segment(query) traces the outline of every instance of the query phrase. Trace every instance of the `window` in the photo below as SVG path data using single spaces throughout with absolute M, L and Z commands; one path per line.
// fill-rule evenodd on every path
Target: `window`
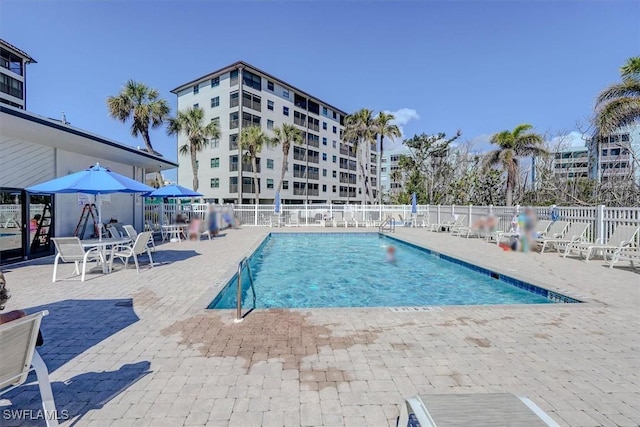
M 267 104 L 268 110 L 272 110 L 273 112 L 274 108 L 274 102 L 270 100 L 268 100 Z
M 229 136 L 229 150 L 237 150 L 238 148 L 237 142 L 238 134 L 232 134 L 230 135 Z
M 337 162 L 337 158 L 334 154 L 332 157 L 332 162 L 335 163 Z
M 243 96 L 243 106 L 257 111 L 261 111 L 261 97 L 258 96 L 248 92 L 243 91 L 242 98 Z
M 238 112 L 237 112 L 230 113 L 229 123 L 231 124 L 229 125 L 230 129 L 234 129 L 239 127 L 239 114 Z
M 219 148 L 219 138 L 214 138 L 210 139 L 210 147 L 213 148 Z
M 219 86 L 219 77 L 216 77 L 211 79 L 211 87 L 215 87 Z
M 337 132 L 337 127 L 335 126 L 332 127 L 332 131 L 335 135 Z
M 245 70 L 244 72 L 243 70 L 243 84 L 248 87 L 261 91 L 261 77 L 249 71 Z
M 324 144 L 326 147 L 327 143 L 327 139 L 328 138 L 324 137 L 322 139 L 323 146 Z
M 283 107 L 283 113 L 285 116 L 289 116 L 289 108 L 287 107 Z
M 327 185 L 324 185 L 323 183 L 322 187 L 322 191 L 325 192 L 327 191 Z
M 231 108 L 236 107 L 239 105 L 239 94 L 236 90 L 236 92 L 232 92 L 230 95 L 230 106 Z
M 267 189 L 273 189 L 274 187 L 274 180 L 272 179 L 267 179 Z
M 238 70 L 234 70 L 230 72 L 230 86 L 233 86 L 238 84 L 238 77 L 239 73 Z
M 322 159 L 323 161 L 327 161 L 327 155 L 326 153 L 322 153 Z
M 273 129 L 274 127 L 274 121 L 268 119 L 267 122 L 267 129 Z
M 259 127 L 261 123 L 261 119 L 260 116 L 253 115 L 247 112 L 243 112 L 242 119 L 242 126 L 244 127 L 257 126 Z
M 219 178 L 211 178 L 210 183 L 210 187 L 213 188 L 219 188 Z
M 326 177 L 327 175 L 327 169 L 323 169 L 322 175 L 324 176 L 322 177 Z
M 332 142 L 332 145 L 334 149 L 337 148 L 337 143 L 334 139 Z
M 194 105 L 193 103 L 193 107 L 194 109 L 199 108 L 199 103 L 195 103 Z
M 211 158 L 210 162 L 211 168 L 218 168 L 220 165 L 220 159 L 218 158 Z
M 283 181 L 283 187 L 281 187 L 285 190 L 287 190 L 289 187 L 288 181 Z
M 219 96 L 215 96 L 217 97 L 211 98 L 211 108 L 218 107 L 220 104 L 220 100 Z
M 334 111 L 332 115 L 333 119 L 337 119 L 337 115 L 336 112 L 335 113 Z
M 333 170 L 335 171 L 332 171 L 332 176 L 333 178 L 337 178 L 337 171 Z
M 326 107 L 322 107 L 322 114 L 326 116 L 327 115 L 328 111 Z
M 199 93 L 199 85 L 195 85 L 193 88 L 193 93 L 194 95 Z
M 332 188 L 332 192 L 335 193 L 336 191 L 336 185 L 333 185 Z
M 326 122 L 322 122 L 322 124 L 323 130 L 327 130 L 327 124 Z
M 268 81 L 267 84 L 267 89 L 271 91 L 275 90 L 274 89 L 274 83 L 272 81 Z
M 267 164 L 267 169 L 274 169 L 274 160 L 272 159 L 267 159 L 266 166 Z
M 283 90 L 283 97 L 287 99 L 289 99 L 289 91 L 287 90 Z
M 211 119 L 211 123 L 213 123 L 217 126 L 221 125 L 220 124 L 220 117 L 215 117 Z

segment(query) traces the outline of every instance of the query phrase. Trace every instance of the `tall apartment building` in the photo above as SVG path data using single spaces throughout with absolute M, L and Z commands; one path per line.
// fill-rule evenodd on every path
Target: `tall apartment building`
M 638 163 L 640 160 L 640 126 L 622 129 L 618 132 L 605 137 L 593 138 L 588 142 L 589 162 L 589 176 L 599 181 L 633 176 L 636 181 L 640 180 L 640 166 Z
M 230 65 L 186 83 L 172 90 L 178 97 L 178 111 L 197 105 L 204 110 L 206 119 L 217 123 L 221 132 L 220 138 L 211 141 L 208 147 L 198 154 L 200 191 L 207 200 L 220 203 L 252 203 L 254 198 L 252 164 L 246 163 L 239 167 L 239 161 L 242 157 L 237 142 L 242 129 L 249 126 L 259 126 L 271 137 L 273 129 L 285 123 L 297 125 L 303 134 L 303 144 L 292 146 L 289 154 L 288 165 L 281 193 L 282 204 L 323 203 L 358 203 L 364 200 L 364 187 L 357 179 L 356 156 L 351 144 L 342 141 L 345 112 L 243 61 L 239 61 Z M 280 178 L 283 156 L 281 146 L 264 148 L 257 161 L 260 202 L 272 204 Z M 190 160 L 187 156 L 179 156 L 178 183 L 191 186 L 193 176 Z M 375 147 L 372 147 L 370 178 L 373 189 L 377 188 Z M 186 136 L 179 135 L 178 147 L 185 143 Z M 240 197 L 238 182 L 242 182 Z
M 554 153 L 553 164 L 553 171 L 555 176 L 567 179 L 580 178 L 585 178 L 589 176 L 588 157 L 588 148 L 585 146 L 578 146 L 576 147 L 569 147 Z
M 399 161 L 401 155 L 409 155 L 411 151 L 406 147 L 399 149 L 383 151 L 384 152 L 381 158 L 380 189 L 383 193 L 383 197 L 387 197 L 402 191 L 403 185 L 401 176 L 394 172 L 399 171 Z
M 0 102 L 15 107 L 22 109 L 26 109 L 26 65 L 30 63 L 36 63 L 36 61 L 23 51 L 17 48 L 4 40 L 0 39 Z

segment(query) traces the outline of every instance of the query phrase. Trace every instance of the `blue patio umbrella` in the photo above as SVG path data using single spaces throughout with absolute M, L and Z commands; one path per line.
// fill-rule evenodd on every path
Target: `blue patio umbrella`
M 110 169 L 103 167 L 97 164 L 82 171 L 29 187 L 25 190 L 32 193 L 81 193 L 94 194 L 98 200 L 101 194 L 122 193 L 146 193 L 154 190 L 153 188 L 145 184 L 111 171 Z M 102 223 L 101 214 L 101 203 L 98 203 L 98 220 L 100 224 Z M 102 227 L 99 227 L 99 238 L 102 239 Z
M 417 213 L 417 200 L 416 193 L 414 192 L 412 193 L 411 206 L 411 213 L 413 214 Z
M 159 188 L 154 191 L 150 193 L 145 194 L 145 197 L 163 197 L 161 198 L 170 197 L 176 198 L 181 197 L 200 197 L 204 195 L 202 194 L 190 189 L 176 184 L 172 184 L 164 187 Z
M 280 197 L 280 193 L 277 191 L 275 195 L 275 205 L 274 212 L 276 213 L 280 213 L 280 203 L 281 205 Z

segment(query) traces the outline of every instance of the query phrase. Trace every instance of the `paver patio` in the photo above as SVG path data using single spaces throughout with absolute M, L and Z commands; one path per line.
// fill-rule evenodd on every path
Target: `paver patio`
M 233 324 L 234 311 L 204 310 L 219 286 L 233 274 L 240 259 L 250 253 L 269 232 L 292 231 L 245 227 L 210 241 L 161 244 L 154 256 L 161 265 L 138 274 L 131 268 L 106 276 L 91 274 L 85 283 L 74 280 L 51 283 L 52 259 L 2 267 L 13 295 L 6 309 L 50 310 L 42 325 L 45 343 L 40 352 L 49 368 L 58 410 L 69 417 L 65 425 L 128 426 L 261 426 L 393 426 L 403 398 L 416 393 L 480 393 L 509 392 L 529 397 L 562 426 L 640 425 L 640 276 L 626 268 L 607 269 L 599 259 L 588 263 L 551 254 L 501 252 L 499 248 L 478 239 L 465 239 L 419 229 L 398 229 L 394 236 L 582 299 L 586 304 L 446 307 L 420 312 L 395 312 L 387 308 L 255 310 L 241 324 Z M 26 386 L 9 393 L 1 403 L 2 425 L 45 425 L 43 420 L 8 419 L 6 410 L 40 409 L 38 387 Z M 63 265 L 59 276 L 69 276 L 73 266 Z M 330 229 L 294 229 L 301 232 L 336 232 Z

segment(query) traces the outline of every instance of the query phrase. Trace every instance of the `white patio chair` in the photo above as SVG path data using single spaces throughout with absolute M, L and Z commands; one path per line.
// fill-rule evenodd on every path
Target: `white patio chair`
M 31 370 L 35 371 L 40 392 L 47 426 L 51 427 L 58 426 L 56 407 L 50 383 L 48 370 L 43 360 L 35 348 L 42 317 L 49 313 L 46 311 L 42 311 L 0 325 L 0 375 L 0 396 L 5 393 L 25 383 Z
M 281 227 L 282 223 L 281 215 L 278 213 L 276 214 L 274 214 L 270 215 L 269 222 L 269 226 L 272 227 Z
M 132 245 L 127 245 L 115 246 L 112 248 L 110 260 L 110 270 L 112 271 L 113 262 L 114 258 L 118 258 L 122 260 L 125 265 L 125 270 L 128 266 L 129 258 L 133 257 L 137 272 L 139 273 L 138 255 L 146 253 L 149 259 L 150 267 L 154 266 L 150 249 L 147 245 L 151 232 L 146 231 L 137 235 L 136 239 Z
M 620 261 L 624 261 L 625 260 L 630 262 L 632 269 L 636 269 L 636 263 L 640 268 L 640 248 L 636 247 L 623 247 L 625 248 L 620 248 L 614 252 L 609 263 L 609 269 L 613 268 L 614 264 Z
M 436 232 L 440 229 L 449 227 L 455 224 L 457 219 L 455 215 L 452 215 L 449 220 L 445 220 L 439 223 L 433 223 L 430 225 L 429 230 L 432 231 Z
M 539 220 L 536 224 L 534 230 L 534 234 L 539 235 L 547 233 L 547 231 L 551 224 L 551 220 Z M 506 232 L 496 231 L 495 233 L 496 241 L 497 246 L 503 237 L 507 238 L 518 237 L 522 234 L 521 229 L 520 231 L 514 231 Z
M 347 227 L 347 222 L 344 217 L 346 213 L 342 212 L 334 212 L 334 219 L 333 221 L 334 227 Z
M 630 225 L 622 225 L 615 228 L 616 229 L 605 244 L 602 239 L 598 239 L 596 243 L 576 242 L 570 244 L 565 248 L 564 259 L 569 254 L 575 251 L 578 252 L 581 258 L 584 251 L 585 254 L 585 262 L 588 262 L 591 256 L 595 252 L 601 252 L 606 262 L 606 252 L 614 253 L 617 251 L 621 251 L 625 248 L 633 246 L 636 236 L 640 230 L 640 226 Z
M 289 213 L 289 226 L 294 226 L 298 227 L 300 225 L 299 222 L 299 218 L 298 213 L 297 211 L 293 211 Z
M 559 252 L 560 247 L 564 247 L 575 242 L 586 242 L 586 233 L 590 225 L 589 223 L 574 222 L 570 224 L 563 234 L 555 237 L 548 233 L 548 236 L 538 239 L 538 243 L 542 243 L 540 254 L 544 252 L 547 246 L 556 248 Z
M 85 280 L 85 276 L 87 263 L 91 261 L 106 262 L 99 247 L 95 247 L 85 251 L 78 237 L 61 237 L 50 239 L 54 242 L 57 252 L 54 262 L 54 266 L 52 282 L 56 282 L 58 264 L 61 259 L 64 262 L 74 262 L 75 266 L 73 274 L 77 275 L 80 274 L 79 267 L 79 263 L 82 262 L 81 282 Z
M 138 234 L 134 227 L 131 225 L 124 225 L 123 228 L 125 231 L 127 235 L 132 241 L 136 240 Z M 147 245 L 151 251 L 155 251 L 156 250 L 153 231 L 149 230 L 145 230 L 150 232 L 150 238 Z
M 568 221 L 556 221 L 552 222 L 550 226 L 546 232 L 539 235 L 534 239 L 536 244 L 542 245 L 541 248 L 541 253 L 543 253 L 544 249 L 542 246 L 546 246 L 544 243 L 545 240 L 552 239 L 561 238 L 567 230 L 569 223 Z

